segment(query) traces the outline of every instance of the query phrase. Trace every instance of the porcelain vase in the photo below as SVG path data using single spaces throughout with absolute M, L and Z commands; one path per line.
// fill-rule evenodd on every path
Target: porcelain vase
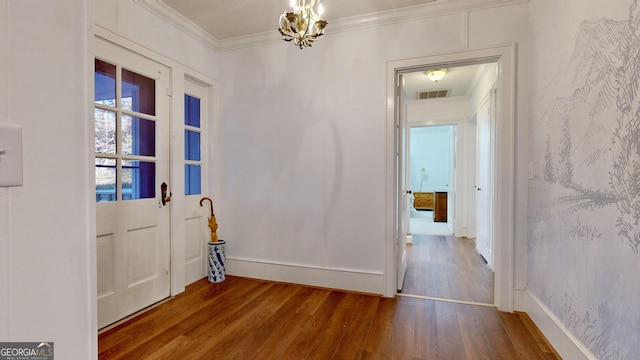
M 225 248 L 226 242 L 223 240 L 216 242 L 209 242 L 208 247 L 209 261 L 208 259 L 209 267 L 208 278 L 209 282 L 214 283 L 219 283 L 225 281 L 225 263 L 226 259 L 225 254 Z

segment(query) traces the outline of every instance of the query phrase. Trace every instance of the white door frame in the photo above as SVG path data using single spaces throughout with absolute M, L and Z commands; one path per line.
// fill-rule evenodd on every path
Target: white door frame
M 514 200 L 515 179 L 514 175 L 515 141 L 515 74 L 516 44 L 508 44 L 489 48 L 469 49 L 417 58 L 389 61 L 387 65 L 386 142 L 387 149 L 386 225 L 385 237 L 386 241 L 385 270 L 385 297 L 394 297 L 396 293 L 396 265 L 397 248 L 395 242 L 396 237 L 394 223 L 397 218 L 396 198 L 397 180 L 395 161 L 395 153 L 398 139 L 395 129 L 395 79 L 399 73 L 425 67 L 450 67 L 497 62 L 500 69 L 496 83 L 498 90 L 496 114 L 496 166 L 492 175 L 495 188 L 500 190 L 500 197 L 495 191 L 490 200 L 493 205 L 494 212 L 492 219 L 495 231 L 494 236 L 495 305 L 499 310 L 512 312 L 514 308 Z
M 396 101 L 400 106 L 396 106 L 397 114 L 397 128 L 399 138 L 396 156 L 398 167 L 396 171 L 399 186 L 397 190 L 398 197 L 397 212 L 398 210 L 397 227 L 397 237 L 396 244 L 401 249 L 396 260 L 400 264 L 396 268 L 396 276 L 397 274 L 396 287 L 399 292 L 402 288 L 407 267 L 407 242 L 408 230 L 409 210 L 408 177 L 408 144 L 409 132 L 407 126 L 407 112 L 406 95 L 404 91 L 404 80 L 401 74 L 397 77 L 398 82 L 397 86 Z

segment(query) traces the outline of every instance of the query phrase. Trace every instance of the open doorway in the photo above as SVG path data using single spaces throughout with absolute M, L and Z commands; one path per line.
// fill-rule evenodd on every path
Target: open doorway
M 410 92 L 403 89 L 402 78 L 412 73 L 424 73 L 427 69 L 444 68 L 449 69 L 471 65 L 483 65 L 494 70 L 494 77 L 488 88 L 494 98 L 491 104 L 495 105 L 490 132 L 489 169 L 490 186 L 481 190 L 488 191 L 486 213 L 494 263 L 495 278 L 494 289 L 494 304 L 499 310 L 513 311 L 513 211 L 514 185 L 513 181 L 514 97 L 515 78 L 513 65 L 514 49 L 512 45 L 470 50 L 421 58 L 393 61 L 388 64 L 388 93 L 396 95 L 387 97 L 391 103 L 387 108 L 387 124 L 393 135 L 388 144 L 390 164 L 394 164 L 388 179 L 395 179 L 389 189 L 393 200 L 389 202 L 397 206 L 389 215 L 390 224 L 400 224 L 391 228 L 393 242 L 389 241 L 388 268 L 396 277 L 407 272 L 404 267 L 407 249 L 404 239 L 407 234 L 403 232 L 407 211 L 404 195 L 410 192 L 404 174 L 406 151 L 402 148 L 408 127 L 401 116 L 405 113 L 410 117 L 412 110 L 407 104 Z M 466 173 L 460 179 L 463 189 L 454 200 L 457 210 L 454 232 L 457 237 L 474 238 L 476 229 L 475 218 L 476 206 L 470 206 L 477 197 L 478 188 L 475 184 L 475 166 L 463 165 L 456 159 L 458 171 L 464 166 Z M 476 138 L 475 124 L 471 120 L 477 117 L 477 107 L 470 106 L 488 95 L 484 93 L 468 97 L 469 107 L 451 106 L 467 110 L 466 114 L 454 120 L 458 122 L 458 144 L 464 145 Z M 398 287 L 399 281 L 387 276 L 387 291 Z M 476 157 L 469 155 L 469 145 L 462 150 L 469 159 Z M 500 197 L 495 194 L 494 189 L 500 189 Z
M 456 125 L 410 126 L 408 151 L 409 159 L 409 185 L 413 195 L 409 212 L 408 234 L 412 236 L 421 235 L 454 235 L 453 227 L 456 213 L 454 197 L 455 183 L 455 149 Z
M 490 145 L 483 141 L 478 141 L 478 130 L 485 128 L 477 126 L 477 113 L 482 113 L 481 118 L 487 120 L 487 94 L 491 93 L 497 77 L 495 62 L 447 68 L 444 78 L 434 81 L 428 78 L 429 68 L 404 75 L 404 88 L 409 139 L 407 148 L 408 162 L 408 184 L 413 195 L 412 205 L 406 213 L 409 215 L 408 226 L 407 268 L 401 294 L 406 295 L 492 305 L 494 301 L 494 281 L 493 272 L 480 252 L 475 236 L 475 224 L 481 229 L 489 229 L 488 220 L 484 213 L 476 211 L 478 184 L 487 185 L 478 176 L 489 174 L 486 168 L 478 170 L 478 165 L 489 166 L 485 161 L 477 162 L 478 154 L 486 154 Z M 479 201 L 486 207 L 487 198 L 482 196 Z M 469 211 L 458 211 L 456 203 Z M 455 228 L 456 221 L 464 225 Z M 470 217 L 475 217 L 475 221 L 468 221 Z

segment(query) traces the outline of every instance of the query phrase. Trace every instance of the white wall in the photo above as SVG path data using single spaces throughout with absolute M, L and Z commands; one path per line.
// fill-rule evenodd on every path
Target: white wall
M 572 0 L 564 1 L 539 0 L 531 3 L 531 48 L 529 146 L 533 173 L 528 183 L 529 202 L 528 217 L 528 295 L 533 308 L 532 317 L 544 331 L 560 328 L 568 341 L 558 342 L 560 336 L 549 338 L 565 359 L 637 359 L 640 352 L 640 296 L 640 279 L 637 275 L 640 262 L 640 179 L 638 139 L 640 135 L 639 31 L 640 13 L 637 0 L 625 0 L 612 2 Z
M 377 293 L 384 293 L 386 213 L 394 205 L 386 203 L 386 65 L 387 61 L 512 42 L 526 43 L 527 4 L 520 4 L 476 11 L 457 13 L 413 21 L 332 34 L 329 26 L 325 37 L 312 48 L 301 50 L 283 42 L 228 51 L 222 54 L 222 130 L 224 172 L 222 176 L 219 220 L 225 225 L 224 236 L 228 241 L 229 272 L 290 281 L 290 269 L 312 269 L 304 281 L 322 285 L 329 277 L 335 286 Z M 518 48 L 518 94 L 517 122 L 527 118 L 524 104 L 526 84 L 525 46 Z M 354 271 L 371 282 L 352 283 Z M 526 141 L 526 134 L 518 134 L 518 152 Z M 519 201 L 516 216 L 525 216 Z M 524 247 L 524 237 L 518 237 L 518 246 Z M 519 172 L 516 181 L 526 181 Z M 526 226 L 517 232 L 526 232 Z
M 90 130 L 92 86 L 92 64 L 89 60 L 92 53 L 93 17 L 92 2 L 75 0 L 41 1 L 35 0 L 13 1 L 1 0 L 0 8 L 0 122 L 21 125 L 23 130 L 24 185 L 20 187 L 0 188 L 0 327 L 0 341 L 53 341 L 56 359 L 96 359 L 97 349 L 96 322 L 95 246 L 94 211 L 92 192 L 93 175 L 92 138 Z
M 427 192 L 440 191 L 451 191 L 447 188 L 451 185 L 451 168 L 452 164 L 451 159 L 452 153 L 454 126 L 433 126 L 431 127 L 414 127 L 410 129 L 410 188 L 415 192 L 423 191 Z
M 469 100 L 466 96 L 460 96 L 447 98 L 424 100 L 414 100 L 407 103 L 407 119 L 410 126 L 423 125 L 435 125 L 456 123 L 469 117 L 469 109 L 470 105 Z

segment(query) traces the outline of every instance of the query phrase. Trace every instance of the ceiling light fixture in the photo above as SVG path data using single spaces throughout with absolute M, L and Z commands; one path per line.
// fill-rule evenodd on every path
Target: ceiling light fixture
M 425 73 L 429 79 L 435 82 L 439 81 L 447 74 L 448 70 L 447 68 L 443 68 L 439 69 L 427 70 Z
M 295 45 L 301 49 L 304 47 L 311 47 L 313 42 L 323 35 L 327 22 L 321 18 L 323 11 L 323 7 L 319 0 L 290 0 L 292 11 L 286 11 L 280 16 L 279 23 L 279 31 L 282 36 L 284 41 L 293 41 Z M 313 9 L 317 2 L 317 12 Z

